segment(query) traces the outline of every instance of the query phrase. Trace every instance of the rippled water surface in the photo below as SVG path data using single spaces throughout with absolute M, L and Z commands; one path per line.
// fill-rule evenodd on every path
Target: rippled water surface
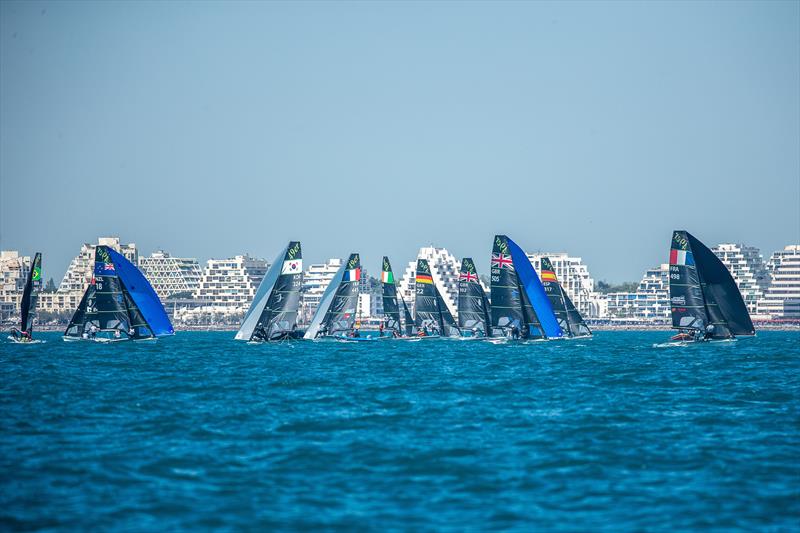
M 28 346 L 0 343 L 0 524 L 1 528 L 110 529 L 141 530 L 269 528 L 389 529 L 664 529 L 708 527 L 784 530 L 797 528 L 800 517 L 800 334 L 764 331 L 755 339 L 680 348 L 657 348 L 669 333 L 598 332 L 593 340 L 509 345 L 452 341 L 249 345 L 231 341 L 232 333 L 182 333 L 155 343 L 104 345 L 61 342 L 59 334 L 42 334 L 48 343 Z

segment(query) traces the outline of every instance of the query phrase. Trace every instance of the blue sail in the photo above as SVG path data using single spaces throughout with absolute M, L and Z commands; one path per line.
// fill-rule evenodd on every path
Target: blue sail
M 519 279 L 524 288 L 538 318 L 546 337 L 551 338 L 559 338 L 563 336 L 563 331 L 559 325 L 551 304 L 538 276 L 525 253 L 515 242 L 508 237 L 507 241 L 511 254 L 513 263 Z
M 116 272 L 153 333 L 156 337 L 174 334 L 174 330 L 159 298 L 148 281 L 140 271 L 122 255 L 109 248 L 108 251 L 114 264 Z

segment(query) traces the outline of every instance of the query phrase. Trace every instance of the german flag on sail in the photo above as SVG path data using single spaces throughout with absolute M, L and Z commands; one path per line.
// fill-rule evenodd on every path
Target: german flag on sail
M 555 273 L 551 270 L 545 270 L 543 269 L 541 273 L 541 280 L 544 281 L 548 281 L 557 282 L 557 278 Z
M 424 274 L 418 273 L 416 275 L 416 283 L 431 284 L 433 284 L 432 276 L 428 274 Z

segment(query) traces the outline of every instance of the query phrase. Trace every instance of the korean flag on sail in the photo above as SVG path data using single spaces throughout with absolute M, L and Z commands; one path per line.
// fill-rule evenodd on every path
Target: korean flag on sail
M 288 260 L 284 261 L 281 272 L 281 274 L 297 274 L 302 272 L 302 259 L 297 259 L 293 260 Z

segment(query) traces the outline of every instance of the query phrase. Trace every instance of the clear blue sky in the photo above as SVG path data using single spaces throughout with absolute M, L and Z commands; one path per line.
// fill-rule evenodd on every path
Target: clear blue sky
M 81 242 L 116 234 L 148 253 L 159 247 L 181 256 L 224 257 L 246 252 L 271 259 L 288 239 L 301 239 L 307 261 L 358 252 L 374 275 L 384 253 L 398 266 L 413 259 L 419 246 L 431 243 L 474 258 L 485 274 L 493 234 L 506 232 L 527 250 L 564 250 L 583 257 L 596 279 L 638 280 L 645 268 L 666 260 L 671 230 L 684 227 L 708 244 L 731 240 L 759 246 L 764 254 L 800 240 L 800 2 L 556 3 L 322 3 L 104 2 L 0 3 L 0 247 L 45 254 L 45 276 L 59 279 Z

